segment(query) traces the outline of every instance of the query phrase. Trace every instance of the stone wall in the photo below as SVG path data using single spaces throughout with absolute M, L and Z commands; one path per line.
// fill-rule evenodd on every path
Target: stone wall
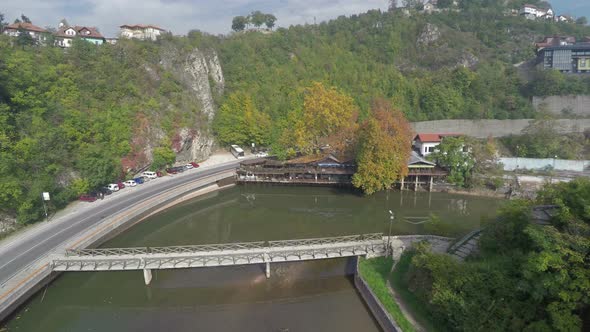
M 590 96 L 582 95 L 572 95 L 570 96 L 559 96 L 537 97 L 533 97 L 533 105 L 537 111 L 544 104 L 547 110 L 551 113 L 557 115 L 575 115 L 585 117 L 590 117 Z
M 518 120 L 441 120 L 418 122 L 412 123 L 413 130 L 418 133 L 459 133 L 478 138 L 495 137 L 502 137 L 512 135 L 520 135 L 533 119 L 520 119 Z M 561 119 L 555 120 L 555 129 L 562 134 L 579 132 L 580 133 L 587 129 L 590 129 L 590 119 Z
M 499 162 L 503 164 L 503 169 L 506 171 L 513 171 L 518 169 L 537 170 L 541 170 L 550 169 L 568 171 L 583 172 L 590 168 L 590 160 L 568 160 L 548 158 L 499 158 Z

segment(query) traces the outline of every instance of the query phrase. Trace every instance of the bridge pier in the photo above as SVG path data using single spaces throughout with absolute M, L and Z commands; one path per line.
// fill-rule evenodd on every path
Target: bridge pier
M 152 273 L 151 269 L 143 269 L 143 272 L 145 284 L 146 286 L 150 284 L 152 279 Z
M 265 272 L 267 280 L 268 279 L 270 278 L 270 262 L 266 262 L 265 264 L 266 264 Z

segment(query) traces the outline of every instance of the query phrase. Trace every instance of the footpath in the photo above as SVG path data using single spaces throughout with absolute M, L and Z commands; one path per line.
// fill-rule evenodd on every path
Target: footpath
M 5 271 L 0 282 L 0 320 L 4 319 L 6 315 L 56 275 L 51 273 L 50 255 L 71 247 L 82 248 L 93 244 L 115 230 L 125 227 L 146 217 L 154 210 L 165 206 L 189 193 L 194 196 L 218 189 L 216 182 L 235 174 L 233 167 L 238 163 L 231 153 L 217 153 L 201 164 L 199 168 L 191 169 L 179 174 L 162 177 L 131 188 L 126 188 L 93 203 L 83 202 L 74 202 L 54 215 L 47 221 L 25 228 L 0 242 L 0 255 L 3 259 L 0 263 L 0 269 L 8 269 L 17 259 L 27 265 L 14 271 Z M 53 241 L 63 238 L 56 247 L 50 247 L 39 253 L 41 243 L 36 244 L 34 240 L 40 236 L 47 240 L 56 237 Z M 87 222 L 85 217 L 92 211 L 96 214 L 97 210 L 106 212 L 97 222 Z M 73 236 L 62 237 L 64 232 L 73 227 L 79 228 L 83 226 L 82 230 Z M 123 203 L 125 207 L 113 213 L 112 206 Z M 26 250 L 20 249 L 17 256 L 13 252 L 22 245 Z M 34 256 L 30 263 L 25 256 Z M 135 195 L 147 196 L 142 199 Z M 160 187 L 168 189 L 159 191 Z

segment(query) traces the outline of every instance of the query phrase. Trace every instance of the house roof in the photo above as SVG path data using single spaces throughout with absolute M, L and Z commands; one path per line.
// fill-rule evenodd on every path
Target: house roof
M 542 41 L 535 44 L 537 48 L 549 47 L 552 46 L 560 46 L 562 42 L 564 42 L 570 44 L 575 44 L 576 40 L 576 38 L 572 36 L 563 36 L 556 35 L 552 36 L 546 36 Z
M 121 25 L 120 28 L 140 29 L 144 29 L 151 28 L 156 29 L 161 31 L 165 31 L 165 29 L 163 29 L 157 26 L 153 25 L 135 24 L 133 25 Z
M 432 167 L 436 166 L 436 164 L 425 159 L 419 155 L 416 151 L 412 151 L 410 157 L 408 164 L 409 167 L 421 165 L 423 166 Z
M 554 50 L 590 50 L 590 43 L 577 43 L 573 45 L 571 45 L 553 46 L 542 49 L 544 50 L 549 50 L 547 51 Z
M 456 133 L 420 133 L 416 135 L 415 140 L 418 140 L 422 142 L 434 143 L 441 142 L 443 137 L 455 137 L 462 136 L 462 134 Z
M 34 25 L 31 23 L 24 22 L 20 22 L 18 23 L 14 23 L 7 26 L 6 25 L 6 29 L 12 29 L 17 30 L 22 28 L 23 29 L 27 31 L 40 32 L 46 32 L 48 31 L 44 29 Z
M 104 36 L 98 31 L 96 27 L 74 26 L 69 26 L 67 27 L 63 27 L 58 30 L 55 35 L 59 37 L 69 38 L 73 38 L 79 36 L 87 38 L 91 38 L 104 39 Z M 64 33 L 71 28 L 76 31 L 76 36 L 68 35 Z M 84 33 L 87 31 L 89 33 Z

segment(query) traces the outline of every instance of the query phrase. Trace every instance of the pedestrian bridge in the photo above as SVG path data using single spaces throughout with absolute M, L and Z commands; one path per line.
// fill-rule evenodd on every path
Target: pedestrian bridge
M 266 264 L 266 276 L 270 278 L 270 263 L 299 261 L 360 256 L 373 257 L 385 255 L 388 242 L 392 251 L 402 251 L 414 242 L 425 240 L 430 240 L 430 236 L 392 236 L 390 240 L 381 233 L 323 238 L 222 244 L 158 247 L 79 249 L 67 249 L 64 254 L 52 256 L 52 271 L 106 271 L 143 270 L 146 284 L 151 283 L 151 271 L 155 269 L 173 269 L 254 264 Z
M 161 247 L 115 248 L 85 249 L 69 249 L 62 255 L 57 255 L 52 258 L 52 270 L 57 271 L 104 271 L 143 270 L 147 285 L 151 280 L 151 269 L 171 269 L 256 264 L 266 264 L 266 275 L 270 278 L 270 263 L 279 262 L 287 262 L 356 256 L 379 256 L 385 254 L 386 240 L 381 233 L 323 238 L 277 241 L 200 245 Z

